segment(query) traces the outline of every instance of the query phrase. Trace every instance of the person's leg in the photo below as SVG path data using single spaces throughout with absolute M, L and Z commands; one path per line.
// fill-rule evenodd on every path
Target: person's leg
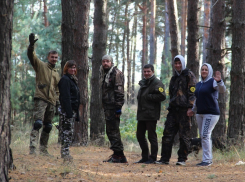
M 212 142 L 211 137 L 212 131 L 217 123 L 219 119 L 220 116 L 218 115 L 213 115 L 205 114 L 203 118 L 203 122 L 201 134 L 202 145 L 203 153 L 203 159 L 202 157 L 203 162 L 211 163 L 212 161 Z
M 137 126 L 136 136 L 139 143 L 140 147 L 142 151 L 142 159 L 143 161 L 147 161 L 149 158 L 149 152 L 148 143 L 145 136 L 146 132 L 146 121 L 138 121 Z
M 167 114 L 167 119 L 165 123 L 165 127 L 163 133 L 162 142 L 161 157 L 160 161 L 169 162 L 170 158 L 171 158 L 172 148 L 174 140 L 174 138 L 178 131 L 178 123 L 177 125 L 175 116 L 177 113 L 172 112 L 174 111 L 169 111 L 168 116 Z
M 49 102 L 45 112 L 43 123 L 43 128 L 40 139 L 40 153 L 45 155 L 49 155 L 48 150 L 47 152 L 48 144 L 49 136 L 52 129 L 52 120 L 55 114 L 55 106 L 54 106 L 51 104 Z
M 48 105 L 48 103 L 44 101 L 39 99 L 35 99 L 34 102 L 34 113 L 33 111 L 34 121 L 33 128 L 30 134 L 30 154 L 36 154 L 36 149 L 38 144 L 39 136 L 39 130 L 42 128 L 43 124 L 44 116 L 46 109 Z
M 158 149 L 158 143 L 157 139 L 156 126 L 157 122 L 156 120 L 154 121 L 146 121 L 146 127 L 148 131 L 148 138 L 151 145 L 151 153 L 150 158 L 154 160 L 152 161 L 156 161 L 157 157 Z
M 111 145 L 110 149 L 114 151 L 114 152 L 113 156 L 117 158 L 116 160 L 112 159 L 115 161 L 109 161 L 111 162 L 126 163 L 127 161 L 124 155 L 124 151 L 123 153 L 124 148 L 121 139 L 120 131 L 119 127 L 120 123 L 120 118 L 115 117 L 115 110 L 105 110 L 106 128 L 106 133 L 111 144 Z M 108 160 L 107 162 L 109 162 Z
M 76 118 L 69 118 L 69 119 L 64 116 L 65 115 L 60 115 L 62 131 L 61 136 L 62 134 L 61 147 L 61 157 L 64 158 L 64 162 L 66 160 L 72 160 L 72 158 L 69 151 L 69 148 L 72 142 L 73 131 L 73 127 L 72 127 L 74 123 L 75 119 Z
M 187 159 L 188 154 L 191 153 L 191 143 L 190 139 L 191 135 L 191 127 L 190 122 L 191 124 L 190 117 L 187 116 L 187 110 L 180 110 L 178 114 L 179 129 L 179 133 L 180 147 L 178 151 L 178 162 L 185 162 Z

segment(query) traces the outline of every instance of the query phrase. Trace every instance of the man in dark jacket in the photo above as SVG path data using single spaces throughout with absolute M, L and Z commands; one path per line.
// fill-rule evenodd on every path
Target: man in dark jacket
M 166 99 L 163 83 L 154 75 L 154 67 L 150 64 L 146 64 L 143 69 L 144 79 L 139 82 L 140 88 L 137 98 L 138 100 L 137 121 L 138 119 L 137 130 L 137 139 L 141 148 L 142 152 L 142 159 L 135 163 L 144 163 L 148 164 L 153 163 L 156 161 L 158 149 L 158 144 L 156 131 L 156 127 L 157 121 L 160 117 L 161 106 L 161 102 Z M 148 138 L 151 144 L 151 154 L 149 154 L 149 150 L 147 141 L 145 137 L 146 130 L 148 130 Z
M 176 165 L 185 165 L 185 162 L 187 159 L 188 154 L 192 151 L 191 148 L 190 134 L 191 128 L 191 118 L 186 111 L 191 110 L 191 109 L 195 100 L 194 91 L 195 91 L 196 79 L 193 73 L 189 69 L 185 68 L 185 60 L 183 56 L 177 55 L 174 59 L 175 75 L 171 79 L 169 87 L 170 102 L 169 103 L 167 119 L 165 123 L 165 127 L 163 133 L 162 142 L 162 146 L 161 159 L 155 163 L 162 164 L 168 164 L 171 157 L 172 149 L 173 144 L 175 135 L 179 132 L 180 147 L 178 151 L 178 160 Z
M 111 144 L 110 149 L 114 152 L 112 156 L 107 160 L 103 162 L 120 163 L 127 163 L 127 160 L 124 154 L 123 149 L 124 151 L 123 145 L 121 139 L 119 126 L 120 124 L 120 120 L 121 110 L 124 103 L 124 77 L 122 71 L 118 70 L 116 66 L 113 66 L 113 58 L 109 55 L 104 55 L 102 58 L 102 65 L 100 69 L 100 78 L 102 86 L 102 102 L 104 110 L 106 123 L 106 133 Z

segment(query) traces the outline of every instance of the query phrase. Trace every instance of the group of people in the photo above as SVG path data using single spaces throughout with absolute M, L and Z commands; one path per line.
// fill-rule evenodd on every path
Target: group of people
M 175 73 L 172 77 L 169 86 L 169 92 L 170 98 L 167 119 L 165 123 L 162 140 L 161 159 L 157 161 L 158 145 L 156 130 L 157 122 L 160 118 L 161 104 L 166 98 L 164 85 L 154 74 L 154 67 L 150 64 L 146 64 L 143 68 L 143 74 L 144 78 L 139 82 L 140 87 L 137 98 L 138 102 L 137 115 L 137 129 L 136 134 L 142 153 L 142 158 L 134 163 L 157 164 L 169 164 L 171 156 L 175 136 L 178 132 L 180 144 L 178 152 L 178 160 L 176 165 L 185 165 L 188 155 L 192 150 L 190 134 L 191 130 L 191 117 L 196 113 L 197 122 L 202 143 L 203 153 L 202 162 L 197 164 L 197 166 L 208 166 L 212 164 L 212 144 L 211 137 L 212 131 L 218 121 L 220 113 L 218 103 L 218 95 L 225 92 L 226 88 L 221 78 L 221 74 L 218 70 L 213 77 L 213 70 L 210 64 L 204 63 L 201 67 L 201 81 L 197 83 L 195 76 L 189 69 L 185 67 L 185 60 L 183 56 L 177 55 L 173 61 Z M 34 44 L 37 40 L 34 34 L 30 34 L 29 39 L 28 56 L 33 67 L 36 73 L 36 90 L 34 98 L 35 105 L 34 110 L 34 122 L 30 137 L 30 154 L 35 154 L 39 136 L 39 130 L 43 127 L 40 139 L 40 154 L 50 155 L 47 150 L 47 145 L 50 132 L 52 128 L 51 122 L 56 110 L 55 107 L 59 109 L 61 128 L 61 157 L 66 161 L 71 161 L 72 157 L 69 152 L 69 147 L 72 141 L 73 126 L 75 121 L 79 121 L 79 114 L 80 96 L 79 89 L 77 85 L 76 69 L 76 62 L 72 60 L 66 62 L 63 71 L 63 77 L 59 80 L 59 75 L 55 67 L 58 56 L 57 52 L 53 51 L 49 52 L 47 63 L 40 61 L 35 54 L 34 49 Z M 120 134 L 120 116 L 122 112 L 122 107 L 124 103 L 124 78 L 123 74 L 113 63 L 113 58 L 109 55 L 102 56 L 102 64 L 100 68 L 100 86 L 102 93 L 102 101 L 106 123 L 106 133 L 110 142 L 113 153 L 105 162 L 116 163 L 128 163 L 124 153 L 124 149 Z M 151 145 L 151 152 L 149 149 L 147 140 L 145 135 L 148 130 L 148 138 Z

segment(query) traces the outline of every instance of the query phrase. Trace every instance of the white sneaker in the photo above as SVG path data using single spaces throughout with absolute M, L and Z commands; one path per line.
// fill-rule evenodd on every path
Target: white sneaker
M 185 166 L 186 165 L 184 161 L 179 161 L 175 164 L 178 165 Z

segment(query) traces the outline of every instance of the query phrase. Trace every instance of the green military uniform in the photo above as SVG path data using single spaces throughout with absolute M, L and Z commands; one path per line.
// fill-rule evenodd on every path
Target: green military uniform
M 51 122 L 54 116 L 55 110 L 55 106 L 58 100 L 59 93 L 58 86 L 57 87 L 60 77 L 57 71 L 51 63 L 47 62 L 43 62 L 38 59 L 34 51 L 34 45 L 30 45 L 28 48 L 27 54 L 32 66 L 36 73 L 36 89 L 34 97 L 34 103 L 35 101 L 34 110 L 34 120 L 35 122 L 32 130 L 30 136 L 30 154 L 34 153 L 37 146 L 39 135 L 39 130 L 43 125 L 43 128 L 40 139 L 40 152 L 47 154 L 47 146 L 49 137 L 49 133 L 52 128 Z

